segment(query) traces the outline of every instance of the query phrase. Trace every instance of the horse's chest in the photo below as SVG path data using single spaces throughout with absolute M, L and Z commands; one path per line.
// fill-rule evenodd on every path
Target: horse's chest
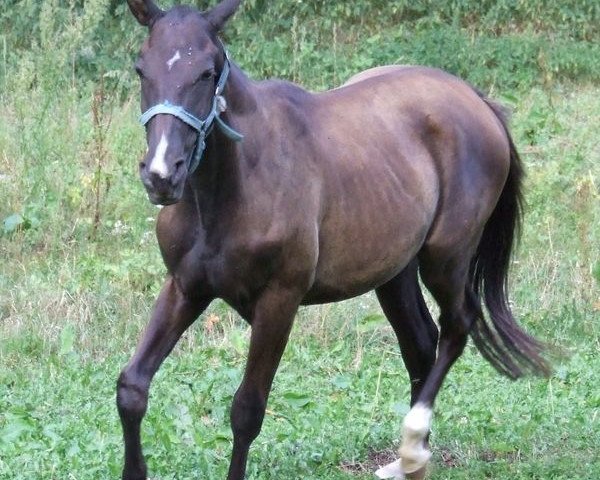
M 251 302 L 264 287 L 277 267 L 280 257 L 280 242 L 247 240 L 233 241 L 229 238 L 216 247 L 199 240 L 194 245 L 191 249 L 182 256 L 178 262 L 171 262 L 167 265 L 171 273 L 186 292 L 214 297 L 223 298 L 239 310 L 243 310 L 243 305 Z

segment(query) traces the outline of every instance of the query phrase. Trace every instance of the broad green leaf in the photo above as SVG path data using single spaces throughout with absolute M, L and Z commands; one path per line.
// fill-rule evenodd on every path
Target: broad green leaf
M 384 315 L 380 314 L 372 314 L 364 317 L 359 321 L 358 330 L 361 332 L 367 332 L 375 329 L 385 324 L 387 321 Z
M 23 419 L 13 418 L 0 432 L 0 441 L 6 444 L 14 443 L 23 433 L 29 431 L 34 430 L 29 423 Z
M 597 261 L 593 269 L 593 275 L 599 285 L 600 283 L 600 261 Z
M 395 402 L 395 403 L 391 405 L 390 409 L 395 413 L 400 416 L 403 416 L 407 414 L 410 410 L 410 406 L 407 404 L 403 402 Z
M 19 229 L 24 227 L 25 223 L 25 219 L 18 213 L 15 213 L 4 219 L 3 226 L 4 233 L 12 233 Z
M 286 392 L 283 396 L 284 400 L 289 404 L 295 408 L 303 408 L 307 406 L 311 401 L 310 396 L 304 393 L 296 392 L 290 391 L 292 392 Z
M 336 377 L 332 378 L 331 383 L 340 389 L 346 389 L 350 386 L 352 381 L 350 376 L 346 375 L 337 375 Z
M 69 324 L 64 326 L 61 332 L 60 337 L 60 344 L 59 355 L 65 355 L 71 352 L 73 349 L 75 337 L 75 330 L 73 325 Z

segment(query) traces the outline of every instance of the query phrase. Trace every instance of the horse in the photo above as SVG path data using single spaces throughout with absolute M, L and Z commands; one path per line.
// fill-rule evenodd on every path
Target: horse
M 513 245 L 521 223 L 523 167 L 500 106 L 465 82 L 442 70 L 415 66 L 387 66 L 363 72 L 339 88 L 314 94 L 284 80 L 251 81 L 229 57 L 218 35 L 242 0 L 224 0 L 203 12 L 183 5 L 164 12 L 151 0 L 127 0 L 132 14 L 149 32 L 134 66 L 141 80 L 141 104 L 148 148 L 138 168 L 150 202 L 164 206 L 158 215 L 156 233 L 168 274 L 136 351 L 117 379 L 117 404 L 124 435 L 123 480 L 140 480 L 148 478 L 139 435 L 152 379 L 181 336 L 216 297 L 224 300 L 252 326 L 245 374 L 231 404 L 232 451 L 227 480 L 243 480 L 250 446 L 260 431 L 271 386 L 299 306 L 341 301 L 373 290 L 396 335 L 411 384 L 411 408 L 403 421 L 399 459 L 376 473 L 383 478 L 422 478 L 431 455 L 429 440 L 434 401 L 447 374 L 471 336 L 480 352 L 500 372 L 514 379 L 529 373 L 548 375 L 551 367 L 544 355 L 544 344 L 526 333 L 513 318 L 508 301 L 507 277 Z M 423 297 L 419 277 L 440 308 L 439 320 L 434 322 Z

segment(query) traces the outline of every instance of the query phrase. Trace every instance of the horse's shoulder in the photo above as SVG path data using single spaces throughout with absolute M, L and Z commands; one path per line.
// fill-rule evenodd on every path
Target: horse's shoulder
M 294 83 L 285 80 L 277 79 L 272 79 L 266 81 L 260 82 L 258 88 L 262 98 L 265 99 L 270 99 L 274 101 L 297 103 L 302 103 L 310 99 L 312 95 L 309 91 Z
M 264 114 L 273 125 L 277 125 L 279 129 L 289 129 L 290 132 L 295 130 L 296 134 L 307 133 L 311 120 L 310 111 L 314 98 L 314 94 L 291 82 L 280 80 L 270 80 L 262 83 L 259 88 L 260 96 L 259 102 Z

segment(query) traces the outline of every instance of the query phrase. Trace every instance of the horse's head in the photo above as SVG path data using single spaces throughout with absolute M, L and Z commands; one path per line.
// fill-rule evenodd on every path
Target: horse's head
M 226 61 L 223 48 L 217 37 L 218 32 L 238 7 L 241 0 L 224 0 L 209 11 L 201 13 L 189 7 L 178 6 L 166 12 L 155 5 L 152 0 L 128 0 L 129 7 L 139 23 L 149 27 L 149 35 L 142 47 L 135 67 L 141 82 L 141 108 L 145 114 L 142 120 L 146 126 L 148 150 L 140 165 L 140 175 L 152 203 L 165 205 L 175 203 L 181 198 L 187 176 L 192 171 L 199 156 L 197 149 L 203 147 L 203 137 L 210 128 L 218 105 L 216 89 L 223 72 Z

